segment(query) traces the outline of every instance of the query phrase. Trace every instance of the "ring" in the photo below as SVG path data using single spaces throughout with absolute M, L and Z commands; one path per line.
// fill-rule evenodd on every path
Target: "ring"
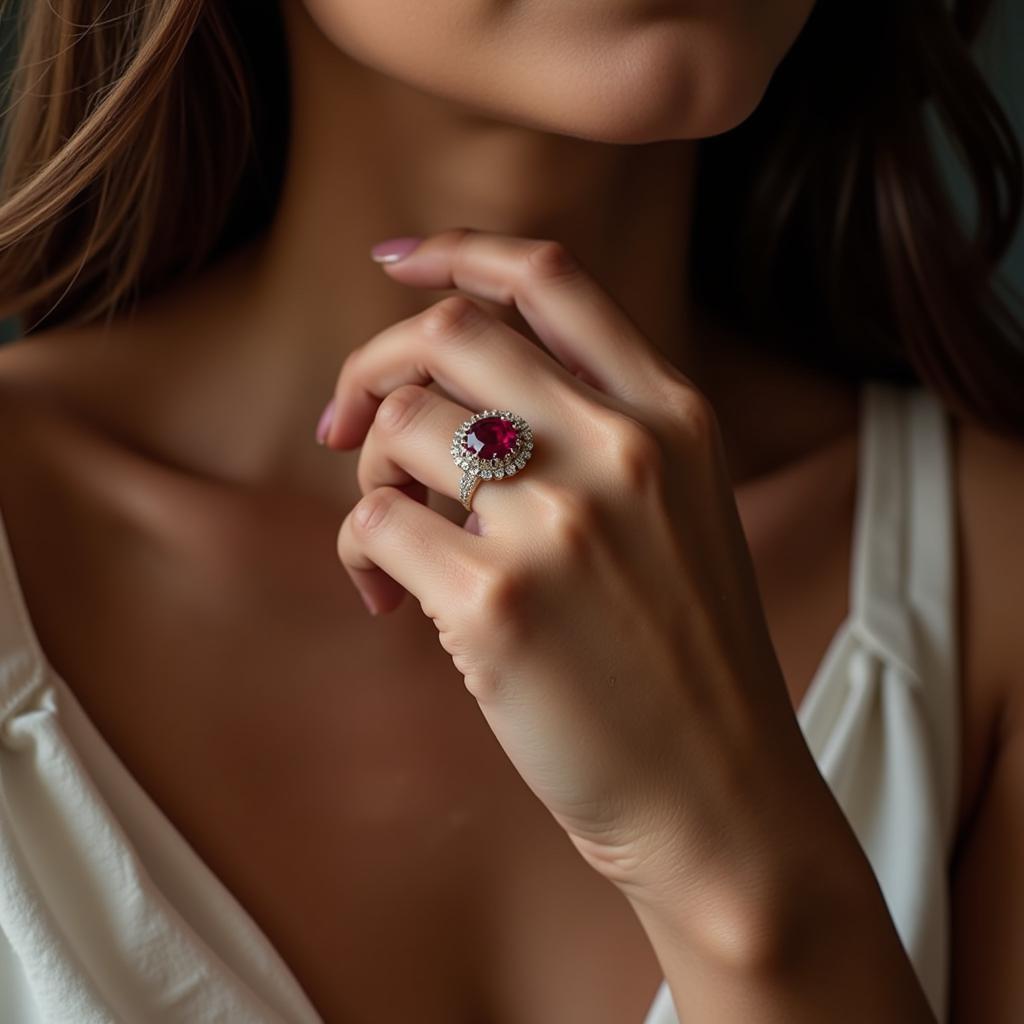
M 460 500 L 466 510 L 471 511 L 472 497 L 481 480 L 501 479 L 512 476 L 523 469 L 532 455 L 533 437 L 531 428 L 524 419 L 508 410 L 489 410 L 479 412 L 461 424 L 454 433 L 450 452 L 457 466 L 463 470 L 460 486 Z

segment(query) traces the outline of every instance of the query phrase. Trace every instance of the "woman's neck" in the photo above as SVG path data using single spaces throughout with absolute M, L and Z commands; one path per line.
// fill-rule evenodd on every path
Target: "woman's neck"
M 319 450 L 313 441 L 315 425 L 346 354 L 384 328 L 427 307 L 444 294 L 405 287 L 389 279 L 367 256 L 371 243 L 395 234 L 427 234 L 460 225 L 526 237 L 555 238 L 567 245 L 653 341 L 715 401 L 714 388 L 745 370 L 737 364 L 722 372 L 727 339 L 699 336 L 687 286 L 688 241 L 697 143 L 691 139 L 615 146 L 495 122 L 466 107 L 409 86 L 355 60 L 326 40 L 300 3 L 283 3 L 292 71 L 291 137 L 283 194 L 267 234 L 201 276 L 144 303 L 118 349 L 136 393 L 117 395 L 147 408 L 132 412 L 197 458 L 206 472 L 348 502 L 353 496 L 354 472 L 325 473 L 325 458 L 340 468 L 345 457 Z M 764 462 L 763 454 L 729 450 L 739 470 Z M 530 335 L 514 309 L 493 305 L 490 312 Z

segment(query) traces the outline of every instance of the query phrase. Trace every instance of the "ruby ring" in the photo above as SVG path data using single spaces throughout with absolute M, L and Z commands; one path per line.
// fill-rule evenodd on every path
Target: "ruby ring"
M 501 479 L 512 476 L 524 468 L 532 453 L 533 443 L 532 429 L 523 418 L 507 410 L 483 410 L 461 424 L 453 434 L 451 453 L 456 465 L 463 470 L 460 486 L 460 500 L 467 511 L 471 511 L 472 497 L 481 480 Z

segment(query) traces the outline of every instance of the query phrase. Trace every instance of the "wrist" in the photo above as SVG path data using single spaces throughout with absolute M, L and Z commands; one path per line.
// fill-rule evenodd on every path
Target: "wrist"
M 868 861 L 862 856 L 821 861 L 814 870 L 783 872 L 773 884 L 760 883 L 755 891 L 693 892 L 685 901 L 675 902 L 634 893 L 630 901 L 658 957 L 681 1019 L 719 1024 L 753 1020 L 768 1024 L 817 1024 L 824 1019 L 839 1024 L 869 1020 L 884 1024 L 937 1024 L 911 962 L 902 945 Z
M 721 857 L 696 877 L 686 878 L 666 870 L 640 885 L 633 876 L 616 882 L 649 935 L 708 966 L 768 977 L 791 970 L 817 948 L 828 933 L 848 934 L 852 924 L 868 907 L 888 914 L 872 868 L 838 806 L 832 803 L 820 820 L 809 814 L 797 831 L 777 834 L 777 840 L 743 856 Z

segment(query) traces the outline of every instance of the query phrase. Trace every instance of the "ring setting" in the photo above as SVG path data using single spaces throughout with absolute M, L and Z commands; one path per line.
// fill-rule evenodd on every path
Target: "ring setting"
M 508 410 L 487 409 L 477 413 L 458 427 L 453 434 L 451 452 L 454 462 L 463 472 L 460 484 L 460 500 L 467 511 L 471 511 L 472 496 L 481 480 L 501 479 L 513 476 L 522 470 L 532 455 L 533 443 L 532 429 L 523 418 Z

